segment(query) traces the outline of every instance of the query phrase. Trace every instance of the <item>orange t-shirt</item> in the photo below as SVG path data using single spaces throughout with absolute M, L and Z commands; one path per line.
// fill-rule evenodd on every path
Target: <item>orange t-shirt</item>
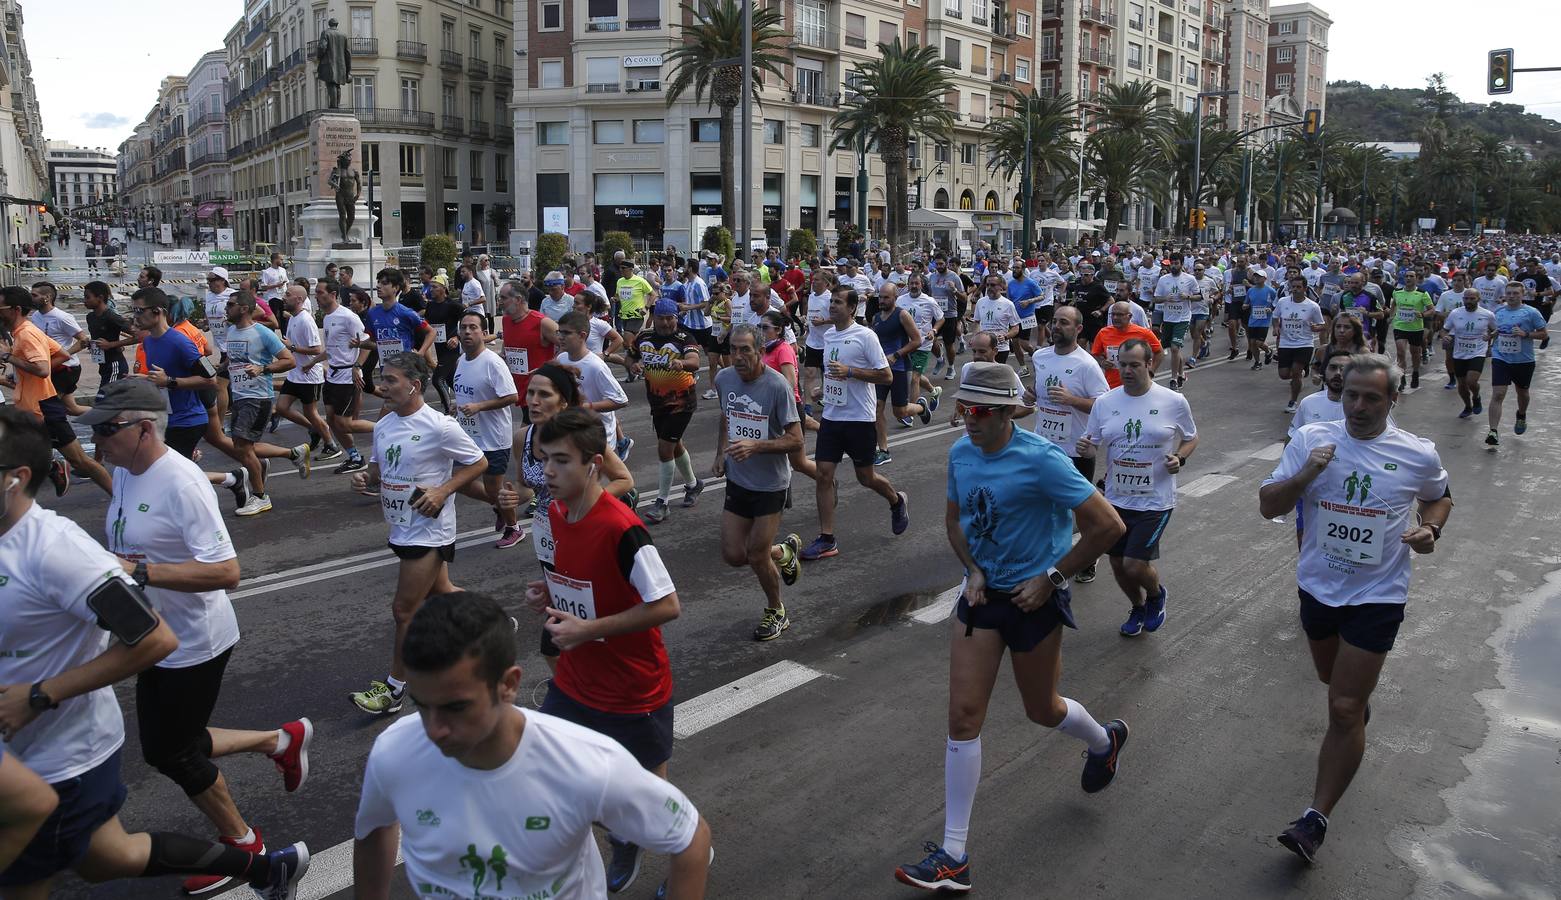
M 51 338 L 27 319 L 22 318 L 13 334 L 12 356 L 49 370 L 54 356 L 62 352 L 62 348 Z M 16 383 L 14 401 L 16 406 L 41 418 L 40 400 L 56 397 L 57 393 L 50 378 L 37 376 L 18 367 L 13 367 Z
M 1146 341 L 1154 353 L 1161 352 L 1162 346 L 1159 340 L 1151 330 L 1137 325 L 1130 325 L 1125 329 L 1119 329 L 1114 326 L 1108 326 L 1097 333 L 1090 353 L 1098 358 L 1104 357 L 1112 363 L 1116 362 L 1116 350 L 1125 342 L 1134 338 Z M 1114 367 L 1102 367 L 1109 386 L 1113 388 L 1122 386 L 1119 371 Z

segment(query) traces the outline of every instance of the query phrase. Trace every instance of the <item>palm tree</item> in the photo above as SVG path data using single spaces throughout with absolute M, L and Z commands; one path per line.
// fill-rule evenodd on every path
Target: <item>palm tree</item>
M 734 110 L 742 99 L 743 65 L 727 61 L 741 58 L 743 38 L 743 7 L 735 0 L 700 0 L 699 9 L 685 2 L 681 7 L 690 23 L 680 24 L 682 43 L 664 55 L 664 62 L 671 66 L 672 79 L 667 91 L 667 104 L 670 108 L 685 92 L 692 90 L 694 97 L 720 109 L 720 159 L 722 175 L 722 225 L 734 232 L 737 210 L 734 182 L 740 173 L 735 163 Z M 781 26 L 782 18 L 778 7 L 754 5 L 752 12 L 753 103 L 761 106 L 759 95 L 764 73 L 773 74 L 778 81 L 784 82 L 781 66 L 788 64 L 787 51 L 792 38 Z M 748 184 L 745 193 L 754 187 Z
M 1166 117 L 1166 135 L 1171 153 L 1169 163 L 1178 196 L 1176 214 L 1179 231 L 1185 231 L 1193 198 L 1192 172 L 1199 128 L 1192 113 L 1170 109 Z M 1223 129 L 1221 117 L 1206 114 L 1201 125 L 1203 136 L 1199 163 L 1204 173 L 1199 186 L 1218 182 L 1210 165 L 1228 165 L 1232 155 L 1224 152 L 1236 142 L 1235 133 Z
M 864 147 L 875 143 L 884 163 L 887 203 L 886 233 L 892 247 L 905 241 L 908 206 L 908 140 L 924 135 L 948 139 L 954 124 L 953 111 L 944 104 L 943 97 L 955 88 L 939 48 L 928 46 L 906 48 L 897 37 L 891 44 L 878 43 L 879 57 L 857 63 L 850 88 L 854 92 L 830 121 L 835 133 L 829 148 L 831 152 L 860 143 Z
M 989 158 L 988 171 L 1011 180 L 1023 167 L 1028 142 L 1032 185 L 1050 183 L 1054 177 L 1072 172 L 1077 162 L 1078 147 L 1073 134 L 1076 127 L 1077 105 L 1070 95 L 1044 96 L 1033 88 L 1029 95 L 1011 89 L 1000 107 L 1008 114 L 993 119 L 985 128 L 983 138 L 993 152 Z M 1032 190 L 1030 215 L 1033 220 L 1040 220 L 1043 203 L 1043 191 Z
M 1107 214 L 1104 235 L 1106 241 L 1113 241 L 1122 221 L 1124 208 L 1130 203 L 1147 199 L 1163 206 L 1170 195 L 1163 158 L 1152 144 L 1137 133 L 1111 128 L 1105 128 L 1089 135 L 1085 141 L 1083 151 L 1090 202 L 1104 199 Z

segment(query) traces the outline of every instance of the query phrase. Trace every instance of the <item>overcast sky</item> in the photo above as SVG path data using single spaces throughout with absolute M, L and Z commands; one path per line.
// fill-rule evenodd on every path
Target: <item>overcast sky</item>
M 114 150 L 153 105 L 160 80 L 168 74 L 186 74 L 204 52 L 221 48 L 224 35 L 242 13 L 242 4 L 231 0 L 47 0 L 25 0 L 25 32 L 47 137 Z M 1464 100 L 1483 103 L 1486 54 L 1491 49 L 1514 47 L 1517 66 L 1561 66 L 1561 51 L 1554 40 L 1557 17 L 1555 0 L 1494 0 L 1484 3 L 1412 0 L 1330 0 L 1317 4 L 1333 16 L 1328 63 L 1328 78 L 1358 80 L 1374 86 L 1420 87 L 1431 72 L 1445 71 L 1450 88 Z M 1561 73 L 1518 73 L 1515 93 L 1500 99 L 1561 120 Z

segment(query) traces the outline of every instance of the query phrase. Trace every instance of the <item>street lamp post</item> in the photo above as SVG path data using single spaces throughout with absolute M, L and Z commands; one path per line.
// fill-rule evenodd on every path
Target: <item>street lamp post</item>
M 1235 94 L 1235 90 L 1222 90 L 1220 91 L 1200 91 L 1195 95 L 1194 112 L 1194 122 L 1195 132 L 1192 186 L 1192 201 L 1189 209 L 1196 210 L 1201 208 L 1201 144 L 1203 128 L 1202 111 L 1202 102 L 1205 97 L 1221 97 Z M 1193 237 L 1195 243 L 1202 241 L 1201 230 L 1194 230 Z
M 1023 258 L 1029 258 L 1035 223 L 1033 215 L 1033 192 L 1031 114 L 1031 96 L 1024 95 L 1024 114 L 1025 136 L 1024 156 L 1021 180 L 1023 198 L 1021 252 Z

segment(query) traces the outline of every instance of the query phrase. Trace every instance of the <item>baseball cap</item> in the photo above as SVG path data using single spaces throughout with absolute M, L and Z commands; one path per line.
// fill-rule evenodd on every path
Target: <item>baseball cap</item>
M 89 426 L 108 422 L 121 412 L 131 411 L 152 412 L 163 412 L 168 408 L 161 391 L 148 380 L 141 377 L 131 377 L 112 382 L 103 388 L 100 397 L 88 411 L 77 419 L 80 424 Z
M 208 274 L 207 278 L 216 277 L 222 279 L 225 283 L 229 283 L 229 274 L 227 268 L 220 266 L 214 266 Z
M 673 316 L 677 315 L 678 310 L 676 301 L 666 298 L 656 300 L 653 309 L 653 315 L 668 315 Z
M 965 366 L 955 400 L 982 405 L 1023 405 L 1022 386 L 1015 371 L 1007 364 L 992 362 L 971 362 Z

